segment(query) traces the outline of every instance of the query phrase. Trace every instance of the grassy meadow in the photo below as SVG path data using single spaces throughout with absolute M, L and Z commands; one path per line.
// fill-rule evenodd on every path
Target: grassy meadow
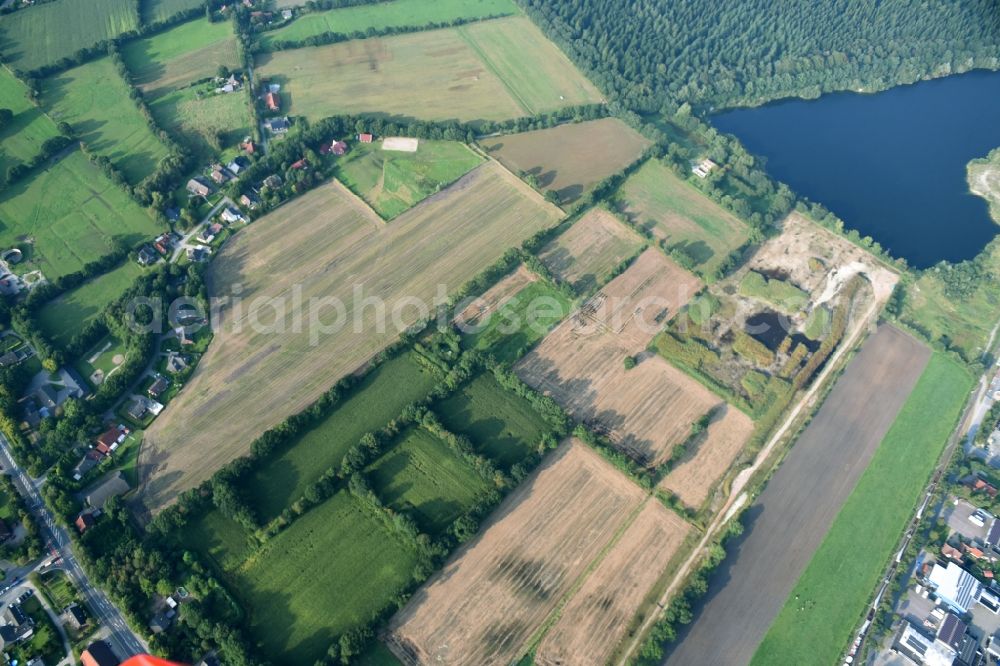
M 124 174 L 127 180 L 134 185 L 153 173 L 162 159 L 167 156 L 167 149 L 150 129 L 134 102 L 129 98 L 128 89 L 109 58 L 103 58 L 71 69 L 44 80 L 42 84 L 42 105 L 54 120 L 68 122 L 80 139 L 95 153 L 107 156 Z
M 127 43 L 122 49 L 122 55 L 137 86 L 151 92 L 167 89 L 173 90 L 199 80 L 216 76 L 220 64 L 234 69 L 240 67 L 236 38 L 230 21 L 209 22 L 206 18 L 180 24 L 163 32 Z
M 499 360 L 506 362 L 514 362 L 572 311 L 572 303 L 566 296 L 542 281 L 535 281 L 526 286 L 483 321 L 477 323 L 474 329 L 470 329 L 463 338 L 463 346 L 489 353 Z
M 663 242 L 667 248 L 680 247 L 694 260 L 698 273 L 704 277 L 712 277 L 727 256 L 747 240 L 747 230 L 745 224 L 688 183 L 677 177 L 672 170 L 658 160 L 651 159 L 626 180 L 614 197 L 615 208 L 631 222 Z
M 147 25 L 166 20 L 183 11 L 198 7 L 204 4 L 204 0 L 140 0 L 140 17 L 142 25 Z
M 79 50 L 139 27 L 139 19 L 136 9 L 136 0 L 56 0 L 5 15 L 0 23 L 0 54 L 8 66 L 25 72 L 72 56 Z
M 273 519 L 303 494 L 307 486 L 316 481 L 330 466 L 339 466 L 347 450 L 359 441 L 364 434 L 378 430 L 400 414 L 405 406 L 425 397 L 438 381 L 437 377 L 407 353 L 389 360 L 367 375 L 359 385 L 342 399 L 333 413 L 309 431 L 290 447 L 261 467 L 247 484 L 262 521 Z
M 111 250 L 108 239 L 117 238 L 130 246 L 162 230 L 147 212 L 141 208 L 121 189 L 112 183 L 78 151 L 74 151 L 56 162 L 9 187 L 0 194 L 0 247 L 21 246 L 25 251 L 24 270 L 39 269 L 51 280 L 81 269 L 87 263 L 103 257 Z
M 259 76 L 282 84 L 282 96 L 290 104 L 289 113 L 314 119 L 338 114 L 377 113 L 431 120 L 502 120 L 574 105 L 598 102 L 602 99 L 595 87 L 524 17 L 511 17 L 461 27 L 427 31 L 263 54 L 257 58 Z
M 397 439 L 367 471 L 366 475 L 373 489 L 387 506 L 397 512 L 410 515 L 424 533 L 434 536 L 443 535 L 449 526 L 475 504 L 479 495 L 487 490 L 487 484 L 472 467 L 449 448 L 446 443 L 423 428 L 409 427 Z
M 47 337 L 56 345 L 66 345 L 91 321 L 97 317 L 105 306 L 121 296 L 143 271 L 134 261 L 128 261 L 111 271 L 91 280 L 45 304 L 37 313 L 38 324 Z
M 456 180 L 482 162 L 482 158 L 462 143 L 447 141 L 421 141 L 416 153 L 382 150 L 379 144 L 355 144 L 347 155 L 338 159 L 336 176 L 377 211 L 383 219 L 389 220 Z
M 513 0 L 437 0 L 430 2 L 423 0 L 394 0 L 380 3 L 341 8 L 306 14 L 284 27 L 264 33 L 260 40 L 265 49 L 279 40 L 299 41 L 328 32 L 343 34 L 363 33 L 371 29 L 382 30 L 389 28 L 420 28 L 430 25 L 462 20 L 518 14 L 519 10 Z
M 264 654 L 282 663 L 311 664 L 321 657 L 338 634 L 365 623 L 382 610 L 410 583 L 419 560 L 417 553 L 390 534 L 382 523 L 371 516 L 344 490 L 300 517 L 288 528 L 273 538 L 230 575 L 235 589 L 250 611 L 250 632 L 262 645 Z
M 836 662 L 851 638 L 851 632 L 861 620 L 870 599 L 963 408 L 974 381 L 966 370 L 941 353 L 933 355 L 919 380 L 845 504 L 754 655 L 752 666 Z
M 467 383 L 455 393 L 436 404 L 433 409 L 447 429 L 455 433 L 467 436 L 474 444 L 478 452 L 492 459 L 502 468 L 508 470 L 530 454 L 550 428 L 546 422 L 534 409 L 528 401 L 504 389 L 490 373 L 483 373 Z
M 4 176 L 10 167 L 18 163 L 28 162 L 41 151 L 41 147 L 44 141 L 58 134 L 55 124 L 39 109 L 28 101 L 26 86 L 20 81 L 6 68 L 0 67 L 0 105 L 12 111 L 14 116 L 8 125 L 0 131 L 0 177 Z
M 183 88 L 162 94 L 150 102 L 150 109 L 159 126 L 169 133 L 176 139 L 201 155 L 216 153 L 213 143 L 214 137 L 221 136 L 223 146 L 231 145 L 250 133 L 252 122 L 247 98 L 243 93 L 222 94 L 218 95 L 211 92 L 213 85 Z

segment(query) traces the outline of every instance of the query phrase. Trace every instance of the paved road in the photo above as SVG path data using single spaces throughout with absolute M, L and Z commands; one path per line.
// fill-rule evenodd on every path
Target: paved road
M 930 350 L 909 336 L 884 325 L 862 347 L 752 507 L 745 513 L 746 531 L 735 543 L 728 558 L 710 579 L 708 596 L 664 663 L 673 666 L 704 664 L 735 666 L 749 663 L 762 639 L 878 447 L 930 358 Z
M 58 526 L 44 503 L 39 491 L 44 480 L 31 478 L 12 458 L 6 438 L 0 434 L 0 460 L 8 471 L 18 490 L 25 498 L 27 508 L 36 522 L 42 538 L 62 559 L 62 566 L 82 594 L 90 610 L 101 624 L 110 632 L 107 639 L 118 656 L 123 659 L 148 651 L 148 646 L 131 631 L 121 613 L 108 599 L 101 590 L 92 584 L 73 554 L 69 537 L 64 529 Z

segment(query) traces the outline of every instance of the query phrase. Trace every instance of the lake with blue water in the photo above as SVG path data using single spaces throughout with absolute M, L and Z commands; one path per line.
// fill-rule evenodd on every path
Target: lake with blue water
M 801 195 L 826 206 L 852 228 L 875 239 L 895 256 L 905 258 L 911 266 L 923 268 L 944 260 L 955 262 L 974 257 L 1000 230 L 990 217 L 985 200 L 970 193 L 965 173 L 968 162 L 1000 146 L 1000 72 L 973 72 L 895 88 L 875 94 L 839 93 L 825 95 L 815 100 L 788 100 L 750 109 L 737 109 L 713 115 L 709 121 L 721 131 L 737 136 L 752 154 L 766 158 L 766 171 Z

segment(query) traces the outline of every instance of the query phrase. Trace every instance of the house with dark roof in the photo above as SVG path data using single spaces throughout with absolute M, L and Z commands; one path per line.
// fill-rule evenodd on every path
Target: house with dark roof
M 84 666 L 120 666 L 121 661 L 115 654 L 108 643 L 104 641 L 96 641 L 89 645 L 85 651 L 81 654 L 81 661 Z
M 132 419 L 137 422 L 141 422 L 145 418 L 147 411 L 146 401 L 140 398 L 133 401 L 133 402 L 128 408 L 126 414 Z
M 65 610 L 63 615 L 67 623 L 76 630 L 78 630 L 87 623 L 87 615 L 81 606 L 76 603 L 71 603 Z
M 139 250 L 137 254 L 137 262 L 142 266 L 148 266 L 158 261 L 159 257 L 154 249 L 148 245 L 144 245 Z
M 162 396 L 165 391 L 169 388 L 170 382 L 165 377 L 159 376 L 150 386 L 147 391 L 150 397 L 156 399 Z
M 99 465 L 100 461 L 104 458 L 104 454 L 96 449 L 89 449 L 86 453 L 73 469 L 73 479 L 77 481 L 81 480 L 86 474 Z
M 290 128 L 290 123 L 287 117 L 283 117 L 281 118 L 272 118 L 265 121 L 264 124 L 265 128 L 274 134 L 282 134 L 287 133 Z
M 113 497 L 122 495 L 126 493 L 131 489 L 121 470 L 110 475 L 87 491 L 85 493 L 85 498 L 88 505 L 96 509 L 102 509 L 108 500 Z
M 275 189 L 281 187 L 283 183 L 281 177 L 276 174 L 271 174 L 264 179 L 261 186 L 271 189 Z

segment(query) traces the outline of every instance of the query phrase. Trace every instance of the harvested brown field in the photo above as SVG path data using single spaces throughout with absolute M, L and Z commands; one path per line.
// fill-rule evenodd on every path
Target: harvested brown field
M 580 197 L 592 186 L 637 160 L 651 142 L 617 118 L 605 118 L 594 121 L 561 125 L 553 128 L 489 138 L 481 142 L 482 147 L 516 173 L 527 173 L 534 177 L 541 188 L 557 193 L 562 203 L 572 202 Z
M 650 498 L 632 523 L 563 609 L 561 616 L 542 641 L 536 653 L 534 663 L 538 666 L 592 665 L 599 666 L 608 663 L 617 645 L 625 635 L 630 623 L 681 547 L 692 527 L 654 498 Z
M 274 211 L 235 236 L 211 265 L 208 284 L 214 297 L 233 299 L 235 285 L 241 285 L 239 309 L 230 300 L 222 309 L 216 337 L 194 375 L 170 407 L 147 432 L 139 459 L 143 501 L 151 508 L 163 507 L 183 490 L 195 486 L 236 456 L 246 453 L 256 436 L 309 405 L 342 376 L 355 370 L 419 319 L 417 301 L 431 306 L 440 284 L 453 293 L 483 268 L 534 233 L 555 224 L 561 212 L 498 165 L 490 161 L 386 225 L 336 182 L 331 182 Z
M 866 341 L 753 505 L 744 513 L 745 532 L 733 546 L 734 555 L 727 559 L 723 572 L 710 583 L 710 593 L 664 663 L 670 666 L 687 666 L 694 663 L 715 664 L 747 664 L 821 542 L 919 379 L 932 351 L 912 337 L 886 324 Z
M 515 271 L 502 279 L 486 291 L 474 299 L 454 318 L 453 322 L 460 327 L 474 324 L 484 316 L 499 309 L 508 301 L 530 283 L 537 281 L 538 277 L 521 264 Z
M 741 411 L 727 405 L 713 419 L 693 451 L 671 470 L 660 484 L 660 488 L 674 494 L 689 508 L 698 509 L 706 501 L 718 482 L 734 462 L 753 432 L 753 421 Z
M 534 474 L 504 501 L 475 540 L 458 551 L 442 569 L 423 586 L 391 621 L 387 642 L 396 655 L 407 665 L 442 663 L 457 665 L 508 664 L 520 657 L 527 642 L 642 501 L 645 493 L 584 444 L 572 439 L 549 456 Z
M 675 265 L 657 250 L 648 250 L 625 272 L 607 285 L 574 315 L 561 324 L 515 366 L 515 371 L 525 382 L 553 398 L 576 419 L 609 438 L 617 446 L 642 464 L 657 465 L 668 456 L 673 446 L 686 438 L 692 423 L 721 402 L 706 389 L 655 354 L 641 353 L 636 366 L 630 370 L 624 368 L 624 358 L 642 351 L 666 318 L 682 306 L 695 290 L 678 288 L 677 279 L 698 282 L 695 278 Z
M 644 245 L 644 240 L 616 219 L 610 212 L 603 208 L 594 208 L 589 211 L 566 231 L 547 245 L 539 254 L 539 258 L 552 273 L 579 293 L 585 293 L 594 288 L 605 283 L 615 269 L 625 260 L 633 256 Z
M 634 346 L 636 350 L 644 348 L 669 318 L 688 302 L 702 287 L 701 281 L 654 248 L 650 248 L 641 254 L 626 271 L 606 285 L 581 307 L 581 314 L 621 337 L 625 344 Z

